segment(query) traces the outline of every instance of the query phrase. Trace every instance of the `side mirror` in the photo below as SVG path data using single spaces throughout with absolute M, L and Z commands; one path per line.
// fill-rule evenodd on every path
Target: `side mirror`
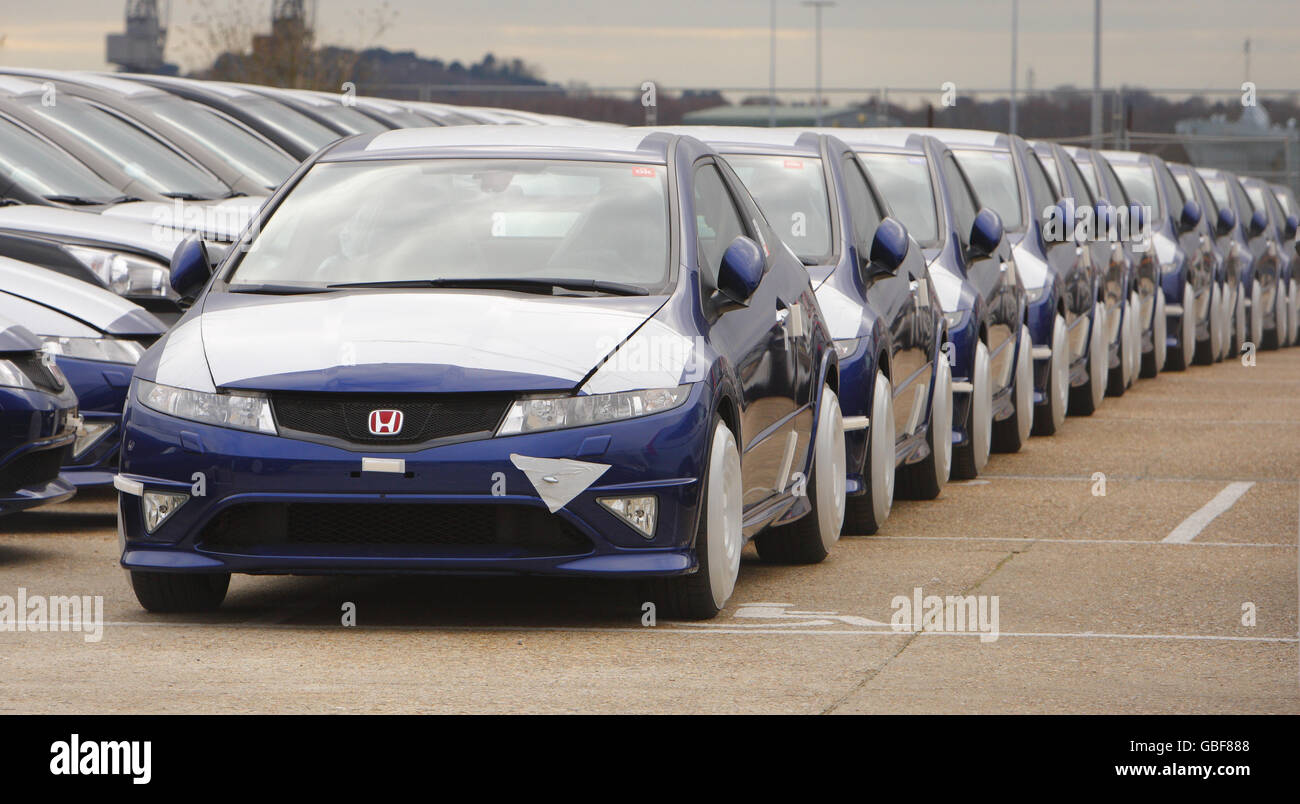
M 1180 231 L 1185 232 L 1193 230 L 1200 223 L 1202 216 L 1202 211 L 1196 201 L 1192 200 L 1187 200 L 1182 209 L 1179 220 Z
M 211 276 L 213 266 L 203 241 L 198 235 L 191 235 L 178 244 L 171 258 L 169 280 L 173 289 L 183 300 L 193 301 Z
M 1300 218 L 1293 214 L 1287 216 L 1285 220 L 1284 231 L 1284 239 L 1290 239 L 1295 237 L 1297 233 L 1297 229 L 1300 228 Z
M 904 225 L 892 217 L 886 217 L 878 225 L 870 247 L 869 263 L 865 266 L 864 280 L 881 275 L 894 275 L 905 260 L 909 246 L 909 235 Z
M 760 248 L 750 237 L 738 236 L 733 240 L 724 253 L 720 267 L 716 294 L 717 308 L 720 312 L 746 307 L 761 282 L 764 268 L 764 257 Z
M 1002 221 L 996 212 L 988 208 L 984 208 L 979 211 L 974 221 L 970 234 L 969 256 L 974 259 L 986 257 L 995 253 L 1004 236 L 1004 230 Z
M 1249 225 L 1249 233 L 1251 237 L 1255 237 L 1264 233 L 1267 227 L 1268 222 L 1267 218 L 1262 210 L 1255 210 L 1252 215 Z
M 1220 236 L 1226 235 L 1232 232 L 1236 225 L 1236 216 L 1232 209 L 1224 207 L 1219 209 L 1216 228 L 1216 234 Z

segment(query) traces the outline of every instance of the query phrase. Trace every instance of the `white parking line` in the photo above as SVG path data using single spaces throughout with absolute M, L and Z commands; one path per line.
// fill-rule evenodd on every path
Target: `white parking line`
M 448 632 L 563 633 L 636 633 L 697 636 L 712 635 L 852 636 L 865 637 L 980 637 L 981 632 L 911 631 L 897 632 L 893 630 L 826 628 L 791 629 L 771 627 L 751 629 L 734 624 L 670 623 L 652 627 L 603 626 L 423 625 L 377 625 L 362 627 L 323 626 L 318 624 L 182 622 L 115 621 L 103 623 L 104 628 L 222 628 L 234 630 L 251 629 L 371 632 L 394 631 Z M 1092 632 L 1016 632 L 998 631 L 998 638 L 1032 638 L 1164 641 L 1204 641 L 1258 643 L 1300 643 L 1300 638 L 1277 636 L 1242 636 L 1199 634 L 1159 634 Z M 46 636 L 46 632 L 22 632 L 26 635 Z
M 1251 482 L 1232 482 L 1206 504 L 1182 522 L 1161 541 L 1165 543 L 1189 543 L 1217 517 L 1231 508 L 1255 483 Z

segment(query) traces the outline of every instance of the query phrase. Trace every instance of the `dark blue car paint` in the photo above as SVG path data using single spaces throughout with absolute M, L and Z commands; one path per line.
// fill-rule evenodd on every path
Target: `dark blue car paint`
M 707 335 L 697 359 L 707 367 L 683 406 L 666 412 L 609 424 L 413 448 L 405 454 L 412 477 L 355 473 L 365 447 L 351 449 L 211 426 L 161 415 L 129 399 L 124 421 L 123 476 L 150 489 L 189 489 L 195 472 L 207 475 L 206 496 L 192 498 L 152 536 L 144 533 L 138 498 L 123 493 L 119 503 L 123 567 L 159 571 L 298 573 L 367 572 L 463 572 L 646 575 L 682 574 L 697 569 L 693 547 L 706 445 L 715 413 L 732 423 L 747 479 L 753 482 L 774 446 L 796 432 L 799 445 L 797 467 L 809 472 L 822 381 L 834 388 L 841 384 L 834 352 L 805 269 L 782 245 L 729 169 L 705 145 L 689 138 L 649 135 L 635 153 L 584 148 L 448 147 L 400 152 L 402 158 L 456 157 L 567 158 L 668 165 L 673 266 L 680 266 L 673 285 L 652 318 L 682 334 Z M 466 556 L 359 545 L 287 555 L 218 554 L 195 547 L 202 527 L 227 506 L 250 500 L 410 503 L 460 501 L 484 504 L 543 507 L 524 477 L 508 460 L 511 453 L 594 460 L 611 465 L 604 477 L 556 513 L 592 538 L 593 550 L 585 555 L 533 557 L 501 554 Z M 770 246 L 767 274 L 748 307 L 716 316 L 704 297 L 695 247 L 695 218 L 691 185 L 697 165 L 716 160 L 757 241 Z M 631 490 L 659 494 L 661 524 L 648 542 L 594 502 L 597 496 Z M 742 513 L 747 537 L 810 511 L 808 500 L 788 488 L 749 502 Z M 364 150 L 372 136 L 348 139 L 310 159 L 269 201 L 260 213 L 264 221 L 315 161 L 394 158 Z M 210 304 L 226 303 L 225 283 L 240 253 L 232 248 L 181 325 L 203 315 Z M 810 318 L 804 336 L 785 339 L 774 315 L 779 306 L 798 303 Z M 175 328 L 148 352 L 137 367 L 137 377 L 152 379 Z M 491 474 L 500 471 L 508 478 L 505 497 L 489 495 Z M 789 395 L 775 419 L 760 399 Z M 270 308 L 293 299 L 262 299 Z M 503 304 L 516 295 L 502 290 Z

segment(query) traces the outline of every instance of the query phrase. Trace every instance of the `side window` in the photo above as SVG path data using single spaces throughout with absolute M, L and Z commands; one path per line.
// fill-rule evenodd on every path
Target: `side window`
M 1186 199 L 1181 189 L 1166 165 L 1161 164 L 1157 171 L 1158 175 L 1170 202 L 1168 208 L 1175 221 L 1185 203 Z
M 1126 206 L 1130 204 L 1130 200 L 1122 183 L 1108 162 L 1101 160 L 1100 164 L 1104 172 L 1108 191 L 1112 193 L 1115 197 L 1111 199 L 1112 204 Z
M 954 224 L 961 244 L 964 248 L 969 245 L 969 237 L 978 209 L 978 203 L 974 193 L 951 153 L 946 153 L 943 158 L 941 164 L 944 180 L 948 187 L 954 214 Z
M 696 168 L 694 186 L 694 204 L 696 216 L 697 242 L 701 273 L 707 290 L 716 289 L 720 264 L 726 249 L 736 237 L 746 233 L 739 211 L 716 166 L 712 164 L 704 164 Z
M 856 160 L 852 156 L 844 158 L 843 171 L 847 199 L 852 217 L 852 237 L 862 259 L 869 257 L 871 245 L 882 216 L 866 178 Z
M 1073 158 L 1066 155 L 1064 161 L 1066 171 L 1069 175 L 1071 183 L 1075 185 L 1082 196 L 1076 199 L 1076 206 L 1094 206 L 1096 201 L 1090 187 Z
M 1243 189 L 1239 181 L 1233 177 L 1228 177 L 1226 180 L 1232 194 L 1236 201 L 1240 218 L 1247 223 L 1253 215 L 1255 210 L 1252 202 Z
M 1047 220 L 1046 210 L 1055 204 L 1056 196 L 1045 170 L 1037 156 L 1032 151 L 1028 151 L 1024 162 L 1028 181 L 1033 197 L 1033 201 L 1039 208 L 1033 211 L 1042 224 Z

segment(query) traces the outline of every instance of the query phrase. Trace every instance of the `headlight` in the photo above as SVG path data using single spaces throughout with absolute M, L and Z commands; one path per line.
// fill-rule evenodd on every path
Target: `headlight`
M 269 400 L 263 395 L 244 392 L 226 393 L 210 393 L 177 388 L 137 379 L 136 398 L 145 406 L 166 415 L 214 425 L 277 435 Z
M 37 390 L 35 385 L 32 381 L 16 364 L 9 360 L 0 359 L 0 387 L 18 388 L 28 390 Z
M 834 346 L 837 356 L 841 359 L 845 359 L 851 356 L 857 352 L 861 342 L 861 338 L 854 338 L 852 339 L 840 339 L 834 341 Z
M 145 347 L 138 343 L 132 341 L 107 338 L 68 338 L 53 336 L 43 337 L 46 352 L 55 355 L 88 360 L 135 365 L 145 351 Z
M 106 250 L 76 246 L 64 246 L 65 250 L 89 269 L 111 290 L 118 295 L 170 297 L 174 295 L 170 287 L 167 268 L 153 260 Z
M 1025 292 L 1026 300 L 1030 305 L 1038 302 L 1046 295 L 1048 288 L 1047 283 L 1036 287 L 1026 287 Z
M 497 433 L 499 436 L 590 425 L 632 418 L 666 411 L 682 405 L 689 395 L 690 384 L 677 387 L 594 395 L 555 397 L 535 397 L 518 400 L 513 403 Z

